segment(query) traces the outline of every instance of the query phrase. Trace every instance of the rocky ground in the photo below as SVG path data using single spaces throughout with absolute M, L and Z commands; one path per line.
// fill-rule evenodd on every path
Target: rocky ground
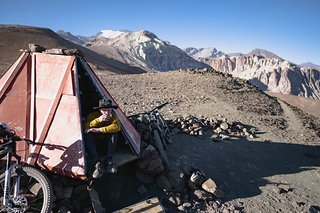
M 223 205 L 218 211 L 226 212 L 231 211 L 256 212 L 317 212 L 320 204 L 320 120 L 260 91 L 243 80 L 233 78 L 229 76 L 214 72 L 188 70 L 190 71 L 177 71 L 162 73 L 151 73 L 135 75 L 121 75 L 98 73 L 101 80 L 119 105 L 129 115 L 148 110 L 161 103 L 168 101 L 169 105 L 162 109 L 163 115 L 168 119 L 174 119 L 181 116 L 192 115 L 198 117 L 226 118 L 230 121 L 237 121 L 257 129 L 255 137 L 233 137 L 228 140 L 211 140 L 212 131 L 204 131 L 204 136 L 193 136 L 183 133 L 175 135 L 173 144 L 168 146 L 168 155 L 175 169 L 181 169 L 188 165 L 192 165 L 199 168 L 209 177 L 215 180 L 224 192 Z M 214 208 L 207 208 L 201 211 L 214 211 Z M 110 201 L 102 199 L 106 206 Z

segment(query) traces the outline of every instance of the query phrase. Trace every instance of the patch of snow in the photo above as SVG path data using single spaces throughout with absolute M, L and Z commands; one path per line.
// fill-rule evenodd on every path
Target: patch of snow
M 119 36 L 127 32 L 120 31 L 106 30 L 102 30 L 100 35 L 98 36 L 101 37 L 110 38 L 114 38 Z

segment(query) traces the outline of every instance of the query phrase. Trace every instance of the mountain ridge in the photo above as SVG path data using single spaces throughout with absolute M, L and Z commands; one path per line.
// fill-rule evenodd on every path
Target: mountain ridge
M 18 57 L 21 53 L 18 51 L 21 49 L 28 49 L 28 44 L 33 43 L 38 44 L 47 48 L 62 48 L 67 49 L 74 48 L 78 49 L 85 55 L 86 59 L 94 69 L 100 70 L 104 70 L 117 73 L 141 73 L 146 72 L 139 68 L 130 66 L 126 64 L 119 62 L 105 56 L 100 55 L 97 53 L 83 46 L 74 43 L 62 38 L 49 28 L 36 27 L 32 26 L 18 25 L 6 25 L 0 24 L 0 59 L 1 57 L 0 66 L 1 67 L 0 74 L 1 74 L 8 69 L 11 65 Z

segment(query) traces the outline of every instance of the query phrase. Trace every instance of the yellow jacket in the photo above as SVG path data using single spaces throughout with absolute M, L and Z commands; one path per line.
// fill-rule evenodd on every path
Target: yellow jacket
M 121 129 L 121 125 L 117 117 L 113 114 L 109 120 L 100 122 L 98 118 L 102 115 L 100 112 L 101 111 L 96 111 L 92 113 L 91 113 L 87 116 L 85 124 L 84 123 L 85 129 L 94 128 L 102 128 L 102 132 L 105 133 L 115 133 L 120 131 Z

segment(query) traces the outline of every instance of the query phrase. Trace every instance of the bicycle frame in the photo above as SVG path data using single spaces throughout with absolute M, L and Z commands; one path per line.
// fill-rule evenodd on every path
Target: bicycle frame
M 10 201 L 11 175 L 13 171 L 13 170 L 22 167 L 18 164 L 12 164 L 12 159 L 13 155 L 17 160 L 19 164 L 20 159 L 19 158 L 15 153 L 15 142 L 11 140 L 9 140 L 9 142 L 2 145 L 0 146 L 4 148 L 4 145 L 8 145 L 0 153 L 1 159 L 6 153 L 6 157 L 7 163 L 6 161 L 5 179 L 3 197 L 3 206 L 6 207 L 10 206 L 9 199 Z M 20 184 L 20 177 L 18 174 L 18 176 L 14 178 L 14 195 L 13 199 L 19 196 Z

